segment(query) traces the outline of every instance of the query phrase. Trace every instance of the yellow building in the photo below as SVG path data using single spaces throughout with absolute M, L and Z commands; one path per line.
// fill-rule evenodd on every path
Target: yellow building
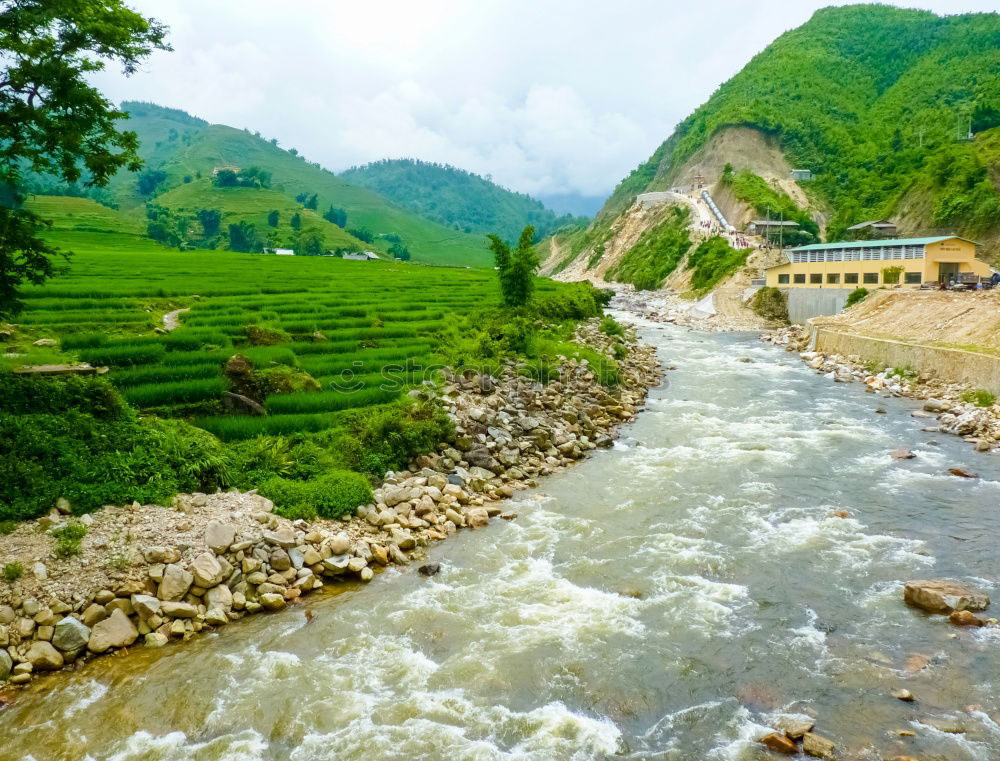
M 975 258 L 975 243 L 955 236 L 828 243 L 803 246 L 785 251 L 788 262 L 766 269 L 766 286 L 782 288 L 841 288 L 872 287 L 886 284 L 883 269 L 902 266 L 902 273 L 896 282 L 902 286 L 919 287 L 922 283 L 948 281 L 963 273 L 972 273 L 981 277 L 989 277 L 991 273 L 989 266 Z

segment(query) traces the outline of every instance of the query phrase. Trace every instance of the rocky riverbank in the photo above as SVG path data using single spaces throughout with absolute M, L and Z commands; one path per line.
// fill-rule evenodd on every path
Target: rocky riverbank
M 615 284 L 615 296 L 611 303 L 611 307 L 632 313 L 652 322 L 673 324 L 691 329 L 712 332 L 741 331 L 758 331 L 762 329 L 763 321 L 747 309 L 733 309 L 731 295 L 724 299 L 729 308 L 717 311 L 714 301 L 716 294 L 712 296 L 709 304 L 684 298 L 671 291 L 638 291 L 631 285 Z
M 0 540 L 0 560 L 7 578 L 0 581 L 0 680 L 23 686 L 40 673 L 78 667 L 94 656 L 140 644 L 153 648 L 184 640 L 258 612 L 280 610 L 324 584 L 369 581 L 382 569 L 422 559 L 428 545 L 464 528 L 485 527 L 493 517 L 516 518 L 495 503 L 601 446 L 610 446 L 617 426 L 635 416 L 649 388 L 659 382 L 660 372 L 653 348 L 640 344 L 633 330 L 626 328 L 627 355 L 617 360 L 621 382 L 615 390 L 602 387 L 586 361 L 560 360 L 558 379 L 543 385 L 523 376 L 517 363 L 508 363 L 500 377 L 444 372 L 444 385 L 415 390 L 443 405 L 455 423 L 456 439 L 417 459 L 407 471 L 387 474 L 371 505 L 361 506 L 355 516 L 339 521 L 291 521 L 274 514 L 272 502 L 252 491 L 178 495 L 170 507 L 133 503 L 74 518 L 57 510 L 36 521 L 25 522 Z M 580 325 L 575 339 L 612 358 L 616 341 L 600 331 L 597 320 Z M 52 532 L 64 526 L 79 526 L 79 551 L 57 555 Z M 422 573 L 434 574 L 434 566 L 423 566 Z
M 976 399 L 977 390 L 962 384 L 947 382 L 927 373 L 916 372 L 906 368 L 876 369 L 857 357 L 830 355 L 807 350 L 809 334 L 796 326 L 766 333 L 762 340 L 784 347 L 790 352 L 796 352 L 812 369 L 836 382 L 863 383 L 868 391 L 877 395 L 905 397 L 924 401 L 923 409 L 912 413 L 915 417 L 928 419 L 928 424 L 923 430 L 962 436 L 980 451 L 988 452 L 1000 446 L 1000 403 L 978 406 L 971 398 L 981 402 L 989 399 Z

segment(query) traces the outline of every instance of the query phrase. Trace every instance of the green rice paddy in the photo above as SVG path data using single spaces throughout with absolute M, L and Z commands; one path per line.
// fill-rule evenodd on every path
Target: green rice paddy
M 440 348 L 443 334 L 472 312 L 500 304 L 493 271 L 321 258 L 272 256 L 205 251 L 182 253 L 163 250 L 125 253 L 87 245 L 85 236 L 71 242 L 76 252 L 68 272 L 44 286 L 26 289 L 27 310 L 19 319 L 19 332 L 31 339 L 56 338 L 58 357 L 110 367 L 108 378 L 136 408 L 196 418 L 197 424 L 225 439 L 320 430 L 329 426 L 333 415 L 344 410 L 391 402 L 426 377 L 426 368 L 443 364 Z M 322 390 L 271 395 L 265 400 L 266 418 L 228 415 L 219 401 L 226 384 L 221 367 L 235 353 L 249 357 L 257 370 L 282 365 L 310 374 L 319 381 Z M 52 360 L 51 351 L 24 345 L 1 360 L 7 366 Z M 188 306 L 176 330 L 157 335 L 164 312 Z M 248 325 L 265 332 L 271 345 L 253 346 L 248 339 Z M 541 295 L 566 287 L 544 279 L 537 284 Z

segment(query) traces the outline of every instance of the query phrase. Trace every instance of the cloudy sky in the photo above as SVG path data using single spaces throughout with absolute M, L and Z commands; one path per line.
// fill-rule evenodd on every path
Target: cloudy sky
M 384 157 L 412 157 L 448 163 L 486 175 L 508 187 L 533 194 L 572 193 L 603 196 L 669 134 L 674 126 L 782 31 L 802 24 L 816 8 L 844 1 L 799 0 L 389 0 L 349 3 L 343 0 L 132 0 L 133 7 L 168 24 L 174 52 L 157 54 L 130 80 L 111 70 L 98 76 L 98 83 L 113 100 L 138 99 L 181 108 L 211 121 L 256 130 L 336 171 Z M 899 4 L 947 13 L 996 10 L 996 0 L 912 0 Z

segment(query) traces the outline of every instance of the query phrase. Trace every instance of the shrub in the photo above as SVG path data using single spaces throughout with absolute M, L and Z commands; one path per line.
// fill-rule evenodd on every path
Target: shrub
M 316 517 L 335 518 L 353 513 L 359 505 L 370 503 L 373 498 L 371 487 L 367 479 L 361 474 L 343 470 L 332 470 L 305 482 L 279 477 L 274 477 L 262 483 L 258 492 L 275 503 L 275 513 L 290 519 L 311 519 Z
M 71 522 L 59 528 L 55 529 L 51 532 L 56 543 L 55 550 L 56 555 L 63 558 L 75 555 L 80 552 L 80 545 L 87 532 L 87 528 L 83 524 L 76 522 Z
M 601 320 L 600 327 L 601 331 L 610 336 L 623 336 L 624 332 L 623 326 L 610 316 L 606 316 Z
M 719 282 L 730 275 L 745 264 L 750 249 L 733 250 L 723 237 L 715 236 L 702 241 L 688 256 L 687 269 L 693 269 L 691 283 L 694 290 L 700 294 L 709 291 Z
M 786 296 L 779 289 L 772 287 L 763 287 L 754 295 L 750 305 L 754 312 L 766 320 L 787 324 L 789 320 Z
M 8 582 L 13 582 L 21 578 L 24 572 L 24 568 L 22 564 L 18 562 L 9 562 L 4 565 L 2 570 L 3 578 Z
M 858 287 L 851 292 L 848 296 L 845 304 L 845 308 L 848 308 L 860 302 L 866 298 L 869 292 L 865 287 Z
M 979 407 L 990 407 L 996 402 L 996 398 L 994 394 L 984 389 L 979 389 L 975 390 L 967 390 L 961 394 L 961 400 L 966 403 L 973 404 Z

